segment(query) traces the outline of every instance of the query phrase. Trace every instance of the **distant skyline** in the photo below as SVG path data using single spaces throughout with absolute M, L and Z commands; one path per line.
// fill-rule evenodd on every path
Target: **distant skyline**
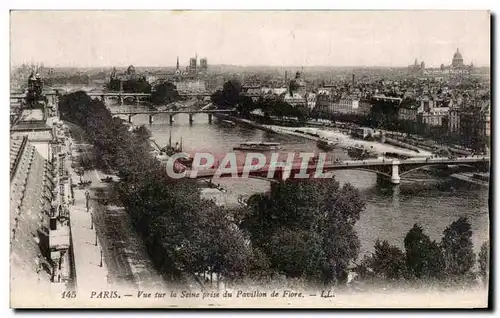
M 437 67 L 450 64 L 453 55 L 459 48 L 466 65 L 472 62 L 477 66 L 490 66 L 490 14 L 486 11 L 181 11 L 11 11 L 11 63 L 40 62 L 47 66 L 88 67 L 124 67 L 128 65 L 158 67 L 174 67 L 178 56 L 182 68 L 187 65 L 191 56 L 206 57 L 209 64 L 219 64 L 250 66 L 352 66 L 386 66 L 398 67 L 411 65 L 417 57 L 419 62 L 424 61 L 427 67 Z

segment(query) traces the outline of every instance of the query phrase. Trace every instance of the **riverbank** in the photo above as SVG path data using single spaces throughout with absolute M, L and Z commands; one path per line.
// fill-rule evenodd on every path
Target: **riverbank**
M 450 176 L 451 178 L 465 182 L 470 183 L 484 187 L 489 187 L 489 175 L 484 175 L 475 173 L 455 173 Z
M 420 149 L 416 151 L 398 147 L 391 145 L 375 141 L 368 141 L 359 139 L 355 139 L 338 129 L 323 127 L 319 128 L 313 127 L 287 127 L 272 125 L 264 125 L 256 123 L 250 120 L 240 118 L 232 116 L 226 115 L 226 118 L 235 122 L 246 125 L 250 127 L 274 133 L 286 135 L 291 135 L 315 141 L 317 141 L 321 138 L 325 138 L 338 143 L 338 147 L 345 149 L 356 145 L 361 146 L 368 150 L 376 153 L 382 156 L 387 153 L 394 153 L 411 157 L 428 157 L 432 155 L 431 152 Z

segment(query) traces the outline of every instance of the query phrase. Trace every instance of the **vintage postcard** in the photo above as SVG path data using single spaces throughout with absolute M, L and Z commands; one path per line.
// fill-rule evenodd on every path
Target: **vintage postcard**
M 16 11 L 10 12 L 10 306 L 19 308 L 486 308 L 489 295 L 490 225 L 489 195 L 491 146 L 490 11 Z

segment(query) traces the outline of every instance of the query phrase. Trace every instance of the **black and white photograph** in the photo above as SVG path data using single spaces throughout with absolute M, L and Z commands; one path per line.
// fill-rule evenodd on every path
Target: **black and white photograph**
M 490 295 L 491 167 L 491 41 L 492 13 L 485 10 L 312 11 L 82 10 L 10 10 L 10 308 L 487 308 Z

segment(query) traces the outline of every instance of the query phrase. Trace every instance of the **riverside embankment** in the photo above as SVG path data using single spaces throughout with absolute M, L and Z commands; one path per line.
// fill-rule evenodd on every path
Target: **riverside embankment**
M 321 138 L 325 138 L 338 143 L 338 147 L 345 149 L 354 146 L 361 146 L 382 156 L 387 153 L 395 153 L 406 156 L 415 157 L 427 157 L 432 155 L 431 152 L 415 147 L 414 150 L 407 149 L 376 141 L 371 141 L 356 139 L 337 129 L 326 127 L 287 127 L 272 125 L 267 125 L 259 124 L 250 120 L 240 118 L 233 116 L 226 116 L 224 117 L 238 123 L 246 125 L 250 127 L 274 133 L 292 135 L 299 137 L 316 141 Z

